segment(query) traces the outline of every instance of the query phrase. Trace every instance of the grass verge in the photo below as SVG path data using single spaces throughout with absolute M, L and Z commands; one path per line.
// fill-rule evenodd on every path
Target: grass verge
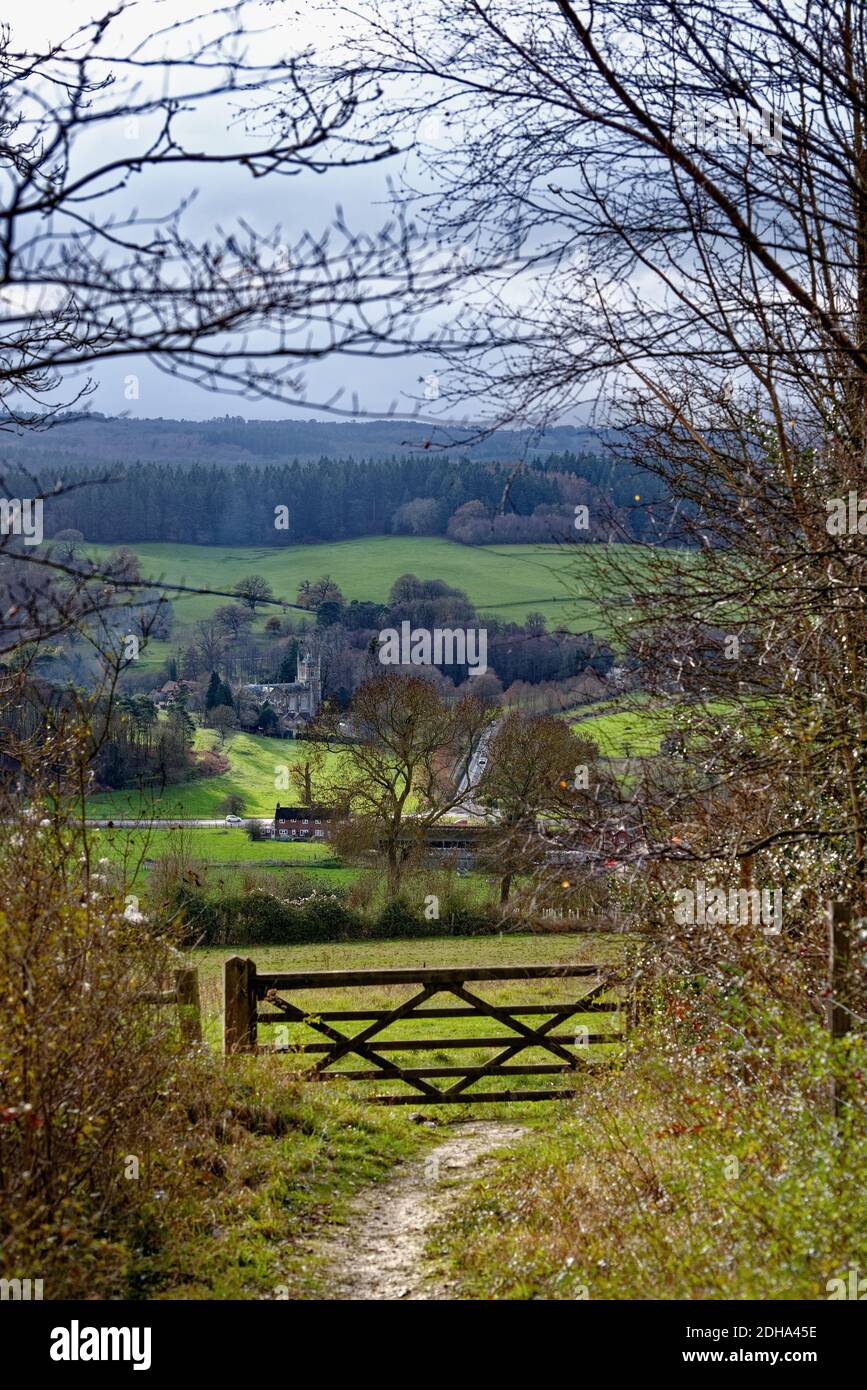
M 622 1069 L 586 1079 L 577 1100 L 547 1108 L 531 1138 L 497 1163 L 467 1194 L 447 1228 L 432 1242 L 432 1251 L 452 1267 L 462 1297 L 471 1299 L 734 1300 L 824 1299 L 852 1261 L 864 1266 L 867 1205 L 861 1184 L 851 1179 L 864 1168 L 865 1140 L 853 1127 L 841 1133 L 828 1123 L 826 1105 L 787 1105 L 773 1077 L 748 1092 L 699 1059 L 664 1057 L 648 1049 L 634 1054 Z
M 151 1173 L 152 1191 L 137 1203 L 134 1257 L 128 1270 L 126 1296 L 138 1299 L 229 1300 L 314 1298 L 325 1292 L 325 1271 L 310 1242 L 323 1224 L 341 1218 L 346 1201 L 362 1186 L 385 1178 L 396 1164 L 411 1157 L 431 1141 L 431 1131 L 412 1123 L 406 1114 L 364 1105 L 341 1087 L 303 1085 L 287 1078 L 283 1061 L 264 1058 L 235 1060 L 200 1093 L 192 1112 L 191 1136 L 184 1150 L 171 1156 L 183 1168 L 183 1182 L 163 1181 L 162 1160 L 156 1159 Z M 214 1058 L 210 1069 L 223 1068 Z

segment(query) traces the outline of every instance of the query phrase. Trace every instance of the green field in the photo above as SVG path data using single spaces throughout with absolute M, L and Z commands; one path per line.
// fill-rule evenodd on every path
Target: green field
M 324 893 L 350 888 L 364 870 L 336 861 L 328 844 L 249 839 L 243 829 L 216 827 L 185 827 L 179 830 L 90 827 L 88 833 L 89 848 L 94 859 L 105 859 L 119 875 L 125 891 L 146 885 L 148 874 L 155 861 L 170 853 L 181 856 L 205 891 L 225 895 L 242 894 L 254 886 L 258 891 L 279 893 L 285 889 L 286 876 L 302 875 Z M 460 877 L 461 898 L 479 904 L 487 901 L 492 891 L 489 879 L 481 872 L 469 872 Z M 374 900 L 381 904 L 384 886 L 380 880 Z M 407 875 L 407 886 L 412 882 L 412 875 Z
M 291 842 L 274 840 L 256 841 L 250 840 L 244 829 L 236 827 L 212 827 L 208 828 L 185 828 L 180 832 L 163 829 L 90 829 L 91 838 L 98 837 L 104 853 L 113 861 L 130 862 L 137 858 L 152 860 L 164 855 L 177 846 L 179 834 L 183 837 L 183 843 L 192 858 L 204 864 L 225 866 L 256 865 L 305 869 L 335 863 L 329 847 L 322 843 Z
M 339 865 L 326 844 L 277 841 L 252 841 L 241 827 L 186 828 L 178 831 L 151 828 L 133 829 L 92 827 L 87 831 L 91 853 L 96 857 L 105 859 L 121 873 L 125 888 L 131 889 L 146 879 L 148 870 L 155 861 L 169 854 L 182 855 L 208 888 L 218 887 L 224 892 L 241 891 L 250 871 L 261 872 L 264 887 L 270 882 L 268 870 L 276 876 L 287 870 L 313 878 L 324 890 L 347 886 L 354 881 L 357 872 Z
M 504 933 L 494 936 L 442 937 L 402 940 L 378 940 L 332 943 L 321 945 L 258 945 L 250 951 L 262 971 L 368 969 L 548 963 L 612 962 L 621 959 L 623 938 L 614 934 L 544 933 Z M 193 952 L 192 961 L 199 969 L 204 1008 L 215 1012 L 218 1008 L 222 962 L 234 950 L 220 947 L 200 947 Z M 514 998 L 525 993 L 531 985 L 517 980 L 498 986 Z M 568 986 L 560 981 L 560 990 Z
M 633 710 L 617 709 L 592 717 L 572 722 L 569 727 L 580 737 L 584 736 L 592 739 L 604 757 L 612 758 L 652 756 L 658 752 L 661 741 L 671 724 L 671 711 Z
M 175 831 L 160 829 L 126 829 L 93 827 L 88 830 L 89 851 L 96 858 L 104 858 L 117 871 L 125 890 L 146 886 L 149 871 L 155 861 L 171 853 L 180 854 L 203 889 L 223 895 L 240 894 L 249 889 L 252 873 L 256 887 L 263 891 L 279 890 L 285 873 L 302 874 L 325 893 L 351 887 L 360 872 L 335 861 L 327 845 L 279 841 L 253 841 L 239 828 L 185 828 Z
M 690 709 L 687 703 L 677 704 L 670 700 L 659 704 L 651 703 L 652 697 L 642 692 L 637 692 L 619 701 L 600 703 L 600 713 L 569 721 L 572 732 L 593 739 L 603 757 L 616 759 L 630 757 L 651 757 L 658 753 L 663 737 L 678 726 L 681 718 Z M 716 700 L 702 707 L 706 715 L 723 717 L 732 707 L 724 701 Z
M 196 731 L 195 746 L 197 750 L 215 748 L 229 758 L 229 770 L 217 776 L 202 778 L 152 791 L 128 790 L 96 794 L 87 800 L 87 814 L 89 819 L 169 819 L 173 818 L 212 819 L 222 815 L 221 804 L 229 794 L 238 794 L 244 802 L 244 814 L 251 816 L 273 816 L 276 803 L 293 804 L 299 794 L 291 782 L 288 789 L 276 790 L 277 768 L 303 760 L 311 754 L 309 745 L 290 739 L 275 739 L 239 732 L 229 736 L 221 748 L 215 731 L 201 728 Z
M 519 545 L 503 547 L 466 547 L 441 538 L 375 536 L 351 541 L 279 548 L 209 547 L 189 545 L 146 543 L 126 547 L 139 557 L 144 577 L 228 592 L 242 576 L 258 572 L 270 582 L 277 598 L 294 603 L 300 581 L 329 574 L 348 599 L 385 600 L 395 580 L 407 572 L 422 578 L 438 578 L 465 591 L 480 611 L 493 613 L 512 621 L 522 621 L 530 611 L 544 612 L 550 629 L 603 632 L 596 567 L 603 557 L 637 562 L 639 550 L 625 545 Z M 226 599 L 212 595 L 170 594 L 179 627 L 209 616 Z M 170 643 L 151 643 L 142 661 L 152 665 L 176 645 L 174 638 Z M 104 558 L 113 547 L 94 545 L 88 551 L 96 558 Z M 260 609 L 255 630 L 261 630 L 265 618 L 274 608 Z

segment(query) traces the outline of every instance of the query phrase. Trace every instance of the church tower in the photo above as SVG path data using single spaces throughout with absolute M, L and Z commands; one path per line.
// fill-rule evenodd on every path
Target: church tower
M 309 649 L 299 656 L 297 667 L 297 679 L 299 683 L 306 687 L 306 714 L 315 715 L 321 702 L 321 661 L 318 653 L 314 656 Z

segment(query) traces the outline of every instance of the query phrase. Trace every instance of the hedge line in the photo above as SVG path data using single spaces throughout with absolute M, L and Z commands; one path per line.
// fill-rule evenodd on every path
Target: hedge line
M 311 944 L 358 940 L 487 934 L 502 931 L 502 922 L 490 912 L 455 902 L 441 902 L 439 919 L 431 921 L 402 899 L 390 903 L 375 917 L 364 916 L 336 898 L 318 896 L 286 902 L 266 893 L 252 893 L 215 899 L 187 891 L 178 903 L 184 924 L 186 944 L 224 946 L 263 944 Z

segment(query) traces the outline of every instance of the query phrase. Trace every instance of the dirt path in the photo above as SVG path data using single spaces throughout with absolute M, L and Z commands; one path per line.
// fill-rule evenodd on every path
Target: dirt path
M 317 1250 L 330 1265 L 327 1297 L 342 1300 L 444 1300 L 454 1296 L 448 1277 L 425 1258 L 424 1250 L 431 1233 L 448 1218 L 467 1184 L 483 1171 L 484 1159 L 496 1150 L 511 1145 L 526 1133 L 524 1126 L 482 1121 L 456 1125 L 444 1142 L 401 1169 L 395 1177 L 367 1190 L 351 1204 L 348 1223 L 317 1243 Z

